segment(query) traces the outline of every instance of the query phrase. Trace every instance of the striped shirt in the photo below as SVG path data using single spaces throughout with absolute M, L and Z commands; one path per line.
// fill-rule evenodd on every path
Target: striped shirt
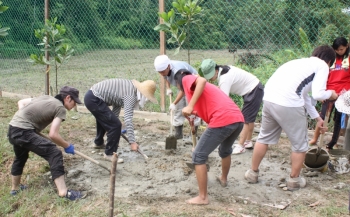
M 128 138 L 130 143 L 134 143 L 135 141 L 133 122 L 132 121 L 134 108 L 137 102 L 137 92 L 138 92 L 136 88 L 133 84 L 131 80 L 121 79 L 108 79 L 93 85 L 91 89 L 94 95 L 104 101 L 108 106 L 112 106 L 112 111 L 118 118 L 122 107 L 124 107 L 124 120 L 126 127 Z

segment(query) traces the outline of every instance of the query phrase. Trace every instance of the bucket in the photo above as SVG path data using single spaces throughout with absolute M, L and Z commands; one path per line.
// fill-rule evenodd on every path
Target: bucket
M 314 155 L 317 151 L 317 148 L 312 148 L 314 149 L 311 149 L 306 152 L 306 156 L 305 160 L 303 164 L 305 168 L 318 171 L 323 172 L 327 171 L 328 166 L 329 154 L 327 151 L 328 150 L 322 149 L 320 151 L 320 155 L 317 159 L 317 163 L 315 162 L 314 164 L 315 157 L 313 156 L 310 157 L 312 158 L 307 158 L 310 154 Z
M 305 161 L 303 165 L 305 169 L 306 168 L 307 170 L 316 171 L 322 172 L 322 173 L 327 171 L 328 169 L 328 162 L 327 162 L 322 166 L 317 168 L 313 168 L 309 167 L 305 164 Z
M 329 167 L 331 171 L 336 173 L 339 174 L 344 174 L 349 172 L 350 170 L 349 157 L 350 159 L 350 151 L 343 149 L 335 149 L 329 151 L 330 155 Z

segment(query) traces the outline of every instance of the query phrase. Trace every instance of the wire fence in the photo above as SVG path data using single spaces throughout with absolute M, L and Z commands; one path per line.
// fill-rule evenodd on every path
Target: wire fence
M 187 61 L 197 69 L 203 59 L 211 58 L 220 64 L 235 64 L 255 74 L 264 84 L 278 66 L 291 59 L 310 55 L 303 48 L 299 35 L 301 29 L 306 33 L 308 41 L 312 46 L 323 44 L 331 44 L 336 37 L 341 36 L 348 38 L 350 28 L 349 5 L 348 1 L 328 0 L 313 1 L 309 0 L 289 0 L 285 1 L 275 0 L 204 0 L 199 3 L 202 9 L 199 23 L 190 25 L 191 36 L 178 55 L 173 54 L 176 46 L 172 44 L 166 44 L 167 53 L 171 59 Z M 108 0 L 104 1 L 90 0 L 78 0 L 72 1 L 57 0 L 50 1 L 49 12 L 51 18 L 57 17 L 57 23 L 62 24 L 66 27 L 66 35 L 75 51 L 69 62 L 61 66 L 58 76 L 59 87 L 68 84 L 78 87 L 83 93 L 95 83 L 103 79 L 116 77 L 159 80 L 159 76 L 155 71 L 153 65 L 154 58 L 159 54 L 159 33 L 153 29 L 158 25 L 159 1 L 141 0 Z M 0 15 L 0 24 L 4 27 L 11 27 L 6 37 L 0 38 L 0 64 L 1 72 L 0 88 L 5 91 L 21 93 L 40 94 L 44 93 L 44 77 L 45 67 L 40 65 L 34 66 L 26 61 L 31 54 L 40 54 L 39 40 L 34 36 L 34 30 L 43 28 L 44 22 L 44 0 L 3 0 L 3 4 L 10 8 Z M 172 9 L 172 0 L 164 0 L 165 11 Z M 54 76 L 50 73 L 50 85 L 53 85 Z M 165 38 L 171 38 L 168 33 Z

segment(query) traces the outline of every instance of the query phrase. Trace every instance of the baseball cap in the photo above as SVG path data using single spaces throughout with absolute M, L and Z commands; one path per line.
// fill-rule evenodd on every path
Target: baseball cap
M 79 91 L 75 88 L 69 86 L 65 86 L 61 88 L 60 93 L 61 94 L 70 95 L 76 103 L 81 104 L 82 104 L 82 103 L 79 98 Z

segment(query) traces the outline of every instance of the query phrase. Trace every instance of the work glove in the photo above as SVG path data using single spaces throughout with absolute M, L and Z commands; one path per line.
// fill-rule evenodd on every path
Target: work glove
M 66 148 L 64 148 L 65 152 L 68 154 L 73 154 L 74 155 L 75 154 L 74 150 L 74 146 L 75 145 L 71 144 Z
M 124 134 L 128 131 L 124 129 L 124 130 L 121 131 L 122 134 Z
M 169 111 L 171 111 L 175 110 L 176 106 L 175 108 L 175 104 L 171 103 L 173 104 L 170 104 L 169 109 Z
M 172 94 L 173 93 L 171 89 L 167 89 L 166 91 L 166 95 L 168 95 L 168 96 Z

